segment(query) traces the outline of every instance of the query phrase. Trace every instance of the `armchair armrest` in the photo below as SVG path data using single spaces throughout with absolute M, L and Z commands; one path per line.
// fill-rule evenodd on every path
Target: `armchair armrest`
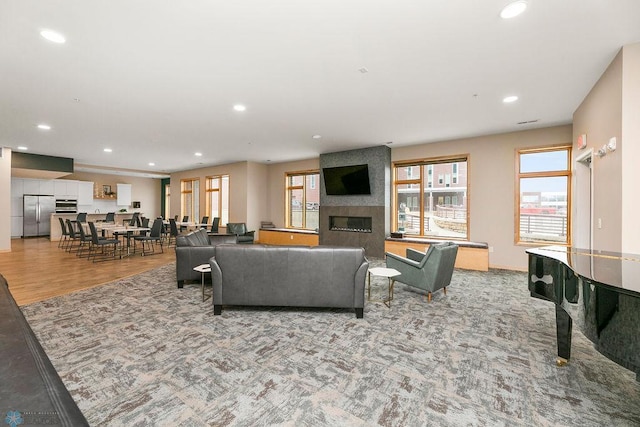
M 255 236 L 255 231 L 248 231 L 242 235 L 244 236 L 248 236 L 255 237 L 254 234 Z
M 411 267 L 413 267 L 417 269 L 420 268 L 420 262 L 407 258 L 392 253 L 386 252 L 388 253 L 385 253 L 388 261 L 390 259 L 399 263 L 405 264 Z

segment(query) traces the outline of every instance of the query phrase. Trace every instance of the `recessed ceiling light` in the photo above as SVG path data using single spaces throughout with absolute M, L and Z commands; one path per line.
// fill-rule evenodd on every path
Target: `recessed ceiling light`
M 503 102 L 506 103 L 512 103 L 518 100 L 518 96 L 512 95 L 513 96 L 508 96 L 503 99 Z
M 369 72 L 369 71 L 366 67 L 362 67 L 358 69 L 359 72 L 363 74 L 365 74 Z
M 104 148 L 104 150 L 102 151 L 109 153 L 113 152 L 112 151 L 112 149 L 110 148 Z
M 50 130 L 51 128 L 51 126 L 44 124 L 41 124 L 37 125 L 38 128 L 44 130 Z
M 194 155 L 199 157 L 203 155 L 201 152 L 198 152 L 194 153 Z
M 155 163 L 153 162 L 149 162 L 148 165 L 151 166 L 155 166 Z
M 233 108 L 235 111 L 242 112 L 246 110 L 246 106 L 239 104 L 237 104 L 233 106 Z
M 24 151 L 28 150 L 28 147 L 24 146 L 18 146 L 17 148 L 18 150 L 22 150 Z
M 527 1 L 523 0 L 519 0 L 510 3 L 505 6 L 502 10 L 500 14 L 501 18 L 506 19 L 514 18 L 522 13 L 526 10 L 527 6 Z
M 56 32 L 51 30 L 45 29 L 40 32 L 41 36 L 46 39 L 52 42 L 60 44 L 65 43 L 66 41 L 65 37 L 59 33 Z
M 317 135 L 313 135 L 312 138 L 315 139 L 321 139 L 322 137 L 321 135 L 315 134 Z

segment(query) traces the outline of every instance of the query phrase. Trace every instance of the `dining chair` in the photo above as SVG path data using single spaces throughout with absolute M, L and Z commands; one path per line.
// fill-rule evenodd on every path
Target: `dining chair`
M 74 242 L 78 242 L 79 241 L 79 237 L 73 224 L 75 223 L 70 220 L 71 219 L 66 219 L 65 221 L 67 225 L 67 229 L 69 234 L 69 239 L 66 247 L 65 248 L 66 251 L 70 253 L 72 252 L 74 246 Z
M 201 223 L 200 228 L 202 228 L 206 229 L 208 224 L 209 216 L 203 216 L 200 225 Z
M 89 252 L 88 259 L 92 259 L 94 263 L 97 261 L 98 250 L 100 247 L 102 258 L 98 261 L 105 261 L 109 259 L 105 251 L 105 247 L 109 246 L 113 246 L 113 259 L 115 259 L 118 246 L 121 242 L 117 239 L 102 238 L 102 240 L 98 235 L 94 222 L 87 222 L 90 228 L 91 236 L 91 244 L 89 248 Z
M 180 227 L 180 232 L 186 231 L 188 226 L 182 225 Z M 183 216 L 182 222 L 185 223 L 189 221 L 189 216 Z
M 170 246 L 172 243 L 172 239 L 173 241 L 173 245 L 175 245 L 176 241 L 176 237 L 180 234 L 178 230 L 178 228 L 175 219 L 169 219 L 169 232 L 167 245 Z
M 87 236 L 81 223 L 78 223 L 78 236 L 79 245 L 76 252 L 76 256 L 83 258 L 83 248 L 87 247 L 88 252 L 90 252 L 91 236 Z
M 219 228 L 220 218 L 218 217 L 214 217 L 213 219 L 211 228 L 210 233 L 219 233 Z
M 58 248 L 65 248 L 68 240 L 69 238 L 69 233 L 67 230 L 64 220 L 60 217 L 58 217 L 60 223 L 61 229 L 61 237 L 58 244 Z
M 134 244 L 134 252 L 136 252 L 136 246 L 137 242 L 142 242 L 142 256 L 155 253 L 155 245 L 159 245 L 162 253 L 163 253 L 162 237 L 162 233 L 163 221 L 160 219 L 155 219 L 151 228 L 149 235 L 137 235 L 133 236 Z
M 108 212 L 105 218 L 104 222 L 113 223 L 115 222 L 115 212 Z

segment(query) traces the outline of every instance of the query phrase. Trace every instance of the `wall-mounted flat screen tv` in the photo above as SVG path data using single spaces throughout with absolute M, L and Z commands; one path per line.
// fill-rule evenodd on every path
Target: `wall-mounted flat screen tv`
M 326 195 L 367 195 L 371 194 L 368 167 L 367 163 L 360 165 L 355 165 L 336 167 L 331 167 L 323 168 L 323 173 Z

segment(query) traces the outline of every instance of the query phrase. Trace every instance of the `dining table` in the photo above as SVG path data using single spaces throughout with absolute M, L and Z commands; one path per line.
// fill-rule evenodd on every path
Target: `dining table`
M 146 227 L 132 226 L 127 224 L 125 225 L 120 225 L 112 223 L 96 223 L 96 230 L 100 231 L 105 238 L 107 234 L 114 235 L 116 232 L 118 236 L 122 235 L 124 240 L 126 240 L 126 255 L 120 255 L 123 256 L 127 256 L 131 255 L 130 248 L 130 241 L 133 234 L 137 232 L 150 231 L 150 227 Z

